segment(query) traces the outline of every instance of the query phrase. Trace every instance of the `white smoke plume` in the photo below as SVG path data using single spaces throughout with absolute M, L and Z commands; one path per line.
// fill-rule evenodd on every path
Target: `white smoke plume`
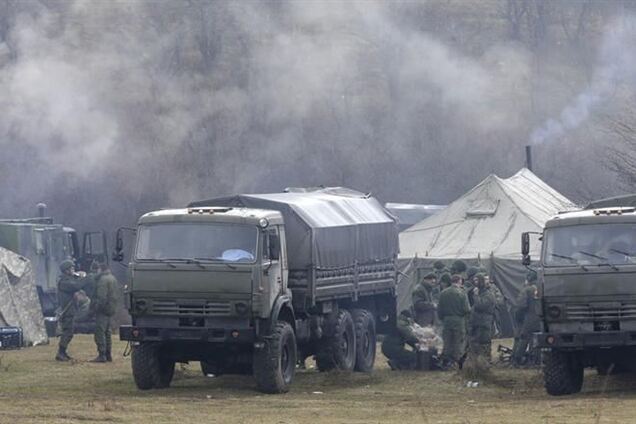
M 595 110 L 613 97 L 623 84 L 628 83 L 631 87 L 636 81 L 636 51 L 634 47 L 636 43 L 636 18 L 632 16 L 621 16 L 608 25 L 604 35 L 599 54 L 598 66 L 594 73 L 590 84 L 584 91 L 576 96 L 574 100 L 563 109 L 558 118 L 550 118 L 540 127 L 534 130 L 530 137 L 531 143 L 538 144 L 557 139 L 569 131 L 577 128 L 588 119 Z

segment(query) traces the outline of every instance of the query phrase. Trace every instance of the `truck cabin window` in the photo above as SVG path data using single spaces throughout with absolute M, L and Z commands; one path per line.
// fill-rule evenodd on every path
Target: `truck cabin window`
M 582 225 L 558 227 L 547 230 L 545 236 L 544 256 L 543 261 L 545 266 L 552 267 L 577 266 L 616 266 L 632 264 L 636 264 L 636 224 L 601 224 L 597 225 Z
M 258 237 L 258 230 L 256 226 L 228 224 L 171 223 L 160 223 L 162 224 L 140 225 L 138 232 L 136 258 L 140 260 L 173 260 L 186 259 L 231 262 L 254 263 L 255 255 Z

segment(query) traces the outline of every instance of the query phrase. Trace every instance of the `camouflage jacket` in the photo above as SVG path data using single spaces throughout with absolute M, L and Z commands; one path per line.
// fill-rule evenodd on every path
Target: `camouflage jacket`
M 416 337 L 413 332 L 412 325 L 414 322 L 413 320 L 402 315 L 400 315 L 397 320 L 397 328 L 399 335 L 403 338 L 406 343 L 413 345 L 419 342 Z
M 421 282 L 415 288 L 412 294 L 412 301 L 416 311 L 431 309 L 433 306 L 433 301 L 432 294 L 433 286 L 425 283 Z
M 95 293 L 91 303 L 92 308 L 96 313 L 111 316 L 115 315 L 118 301 L 118 289 L 119 291 L 118 283 L 114 276 L 109 271 L 96 275 L 96 282 Z
M 438 317 L 442 320 L 449 317 L 454 317 L 465 318 L 470 312 L 470 308 L 467 296 L 465 292 L 462 288 L 451 286 L 441 292 L 437 311 Z
M 75 313 L 75 309 L 71 304 L 74 298 L 74 294 L 83 288 L 86 283 L 86 279 L 82 279 L 73 275 L 68 275 L 63 273 L 58 277 L 57 288 L 58 307 L 62 310 L 65 315 L 71 315 Z
M 486 288 L 485 289 L 481 289 L 476 292 L 473 297 L 474 301 L 471 317 L 471 325 L 476 326 L 481 326 L 489 328 L 492 326 L 492 321 L 494 316 L 496 305 L 496 300 L 493 293 L 490 289 Z

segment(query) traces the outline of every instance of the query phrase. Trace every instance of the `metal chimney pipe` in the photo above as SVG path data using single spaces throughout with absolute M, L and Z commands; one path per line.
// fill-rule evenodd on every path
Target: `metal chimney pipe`
M 38 217 L 42 218 L 46 216 L 46 212 L 47 206 L 45 203 L 38 203 L 36 207 L 37 207 L 38 213 Z
M 526 160 L 525 164 L 527 169 L 528 169 L 531 171 L 533 171 L 532 162 L 532 156 L 531 145 L 526 145 L 525 148 Z

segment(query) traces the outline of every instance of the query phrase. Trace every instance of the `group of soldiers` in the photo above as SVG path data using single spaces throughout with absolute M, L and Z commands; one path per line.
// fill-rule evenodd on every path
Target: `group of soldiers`
M 485 364 L 491 364 L 491 345 L 499 313 L 504 304 L 504 298 L 497 285 L 492 282 L 486 270 L 482 268 L 468 267 L 463 261 L 457 260 L 447 270 L 444 263 L 439 261 L 434 264 L 434 272 L 427 273 L 415 287 L 412 292 L 413 309 L 403 310 L 398 317 L 396 331 L 386 336 L 382 345 L 382 352 L 389 360 L 389 364 L 392 369 L 413 369 L 417 367 L 421 341 L 414 330 L 420 327 L 441 328 L 443 343 L 443 349 L 436 362 L 429 362 L 444 370 L 461 368 L 467 357 L 471 357 Z M 518 308 L 515 316 L 519 322 L 513 350 L 513 362 L 520 364 L 524 358 L 531 340 L 532 332 L 538 331 L 539 320 L 534 310 L 534 304 L 536 297 L 536 273 L 530 271 L 526 279 L 526 284 L 517 300 Z M 405 345 L 410 345 L 414 350 L 407 349 Z
M 111 321 L 116 312 L 118 300 L 118 283 L 106 264 L 94 262 L 91 268 L 91 273 L 76 272 L 74 262 L 70 260 L 63 260 L 60 265 L 60 274 L 57 285 L 58 301 L 58 325 L 60 334 L 58 350 L 55 359 L 59 361 L 68 361 L 72 359 L 68 354 L 67 349 L 73 337 L 75 318 L 82 309 L 87 309 L 95 318 L 95 326 L 94 337 L 98 354 L 91 362 L 101 363 L 112 362 Z

